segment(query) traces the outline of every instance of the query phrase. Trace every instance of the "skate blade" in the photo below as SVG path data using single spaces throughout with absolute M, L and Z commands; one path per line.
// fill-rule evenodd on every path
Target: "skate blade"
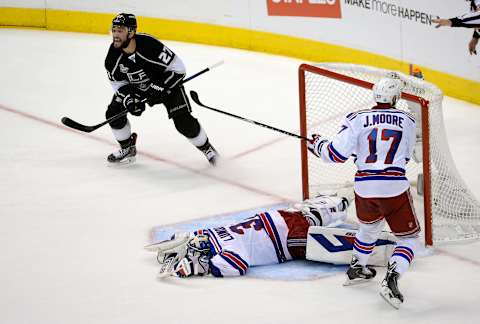
M 134 156 L 130 157 L 128 157 L 124 159 L 119 161 L 113 162 L 108 161 L 108 165 L 111 166 L 125 166 L 133 164 L 136 162 L 136 157 Z
M 385 301 L 394 308 L 397 309 L 399 309 L 402 303 L 402 301 L 397 298 L 393 297 L 390 296 L 390 293 L 388 289 L 387 290 L 383 290 L 379 292 L 380 296 L 382 296 Z
M 373 278 L 367 279 L 362 278 L 354 279 L 353 280 L 348 278 L 348 275 L 346 279 L 346 280 L 343 284 L 343 286 L 353 286 L 366 283 L 369 282 L 371 282 Z

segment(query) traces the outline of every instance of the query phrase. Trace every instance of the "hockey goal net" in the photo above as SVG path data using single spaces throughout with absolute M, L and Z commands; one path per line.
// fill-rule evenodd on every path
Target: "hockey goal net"
M 418 78 L 399 73 L 405 85 L 397 108 L 407 110 L 414 114 L 417 120 L 417 137 L 419 142 L 417 155 L 423 158 L 413 159 L 407 164 L 407 177 L 411 181 L 417 215 L 424 218 L 424 229 L 425 243 L 429 245 L 445 242 L 457 241 L 480 238 L 480 204 L 465 185 L 456 169 L 449 149 L 443 122 L 442 104 L 443 94 L 436 86 Z M 390 71 L 358 65 L 330 63 L 314 65 L 302 64 L 299 69 L 300 112 L 301 136 L 308 136 L 316 132 L 330 139 L 334 137 L 345 115 L 353 111 L 371 108 L 374 104 L 371 88 L 376 81 L 386 76 Z M 303 199 L 322 193 L 331 193 L 353 188 L 353 181 L 356 168 L 351 158 L 345 164 L 327 164 L 307 152 L 305 142 L 302 142 L 301 152 L 302 158 Z

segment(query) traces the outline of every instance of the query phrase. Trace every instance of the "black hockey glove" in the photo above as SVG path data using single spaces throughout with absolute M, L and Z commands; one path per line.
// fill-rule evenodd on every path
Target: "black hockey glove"
M 151 106 L 162 103 L 164 100 L 166 95 L 168 94 L 166 89 L 152 82 L 146 92 L 148 105 Z
M 123 104 L 124 106 L 129 112 L 130 113 L 135 116 L 140 116 L 145 110 L 145 103 L 140 101 L 139 99 L 132 97 L 129 93 L 123 100 Z
M 172 71 L 168 71 L 163 74 L 159 79 L 152 79 L 152 82 L 146 92 L 148 101 L 146 102 L 151 106 L 164 102 L 166 98 L 172 91 L 172 89 L 181 85 L 181 80 L 185 77 L 185 73 L 179 73 Z

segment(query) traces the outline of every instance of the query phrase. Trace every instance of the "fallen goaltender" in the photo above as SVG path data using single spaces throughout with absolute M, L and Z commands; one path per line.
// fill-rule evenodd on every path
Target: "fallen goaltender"
M 329 196 L 321 196 L 288 206 L 285 210 L 267 210 L 256 214 L 236 224 L 196 230 L 192 232 L 176 232 L 171 239 L 147 245 L 147 250 L 157 253 L 157 259 L 161 266 L 158 278 L 164 278 L 172 276 L 181 278 L 210 275 L 217 277 L 229 277 L 245 275 L 250 267 L 283 263 L 290 260 L 304 259 L 334 264 L 350 264 L 356 230 L 341 227 L 347 216 L 348 201 L 345 197 Z M 374 266 L 386 266 L 395 244 L 395 237 L 388 232 L 382 232 L 369 263 Z M 345 285 L 355 284 L 364 280 L 351 281 L 347 279 Z

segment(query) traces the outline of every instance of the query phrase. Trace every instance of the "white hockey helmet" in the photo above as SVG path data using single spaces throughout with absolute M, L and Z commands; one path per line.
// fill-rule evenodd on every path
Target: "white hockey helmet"
M 395 106 L 401 95 L 401 87 L 400 83 L 398 79 L 388 78 L 383 78 L 374 85 L 372 89 L 375 102 L 380 103 L 388 103 Z

